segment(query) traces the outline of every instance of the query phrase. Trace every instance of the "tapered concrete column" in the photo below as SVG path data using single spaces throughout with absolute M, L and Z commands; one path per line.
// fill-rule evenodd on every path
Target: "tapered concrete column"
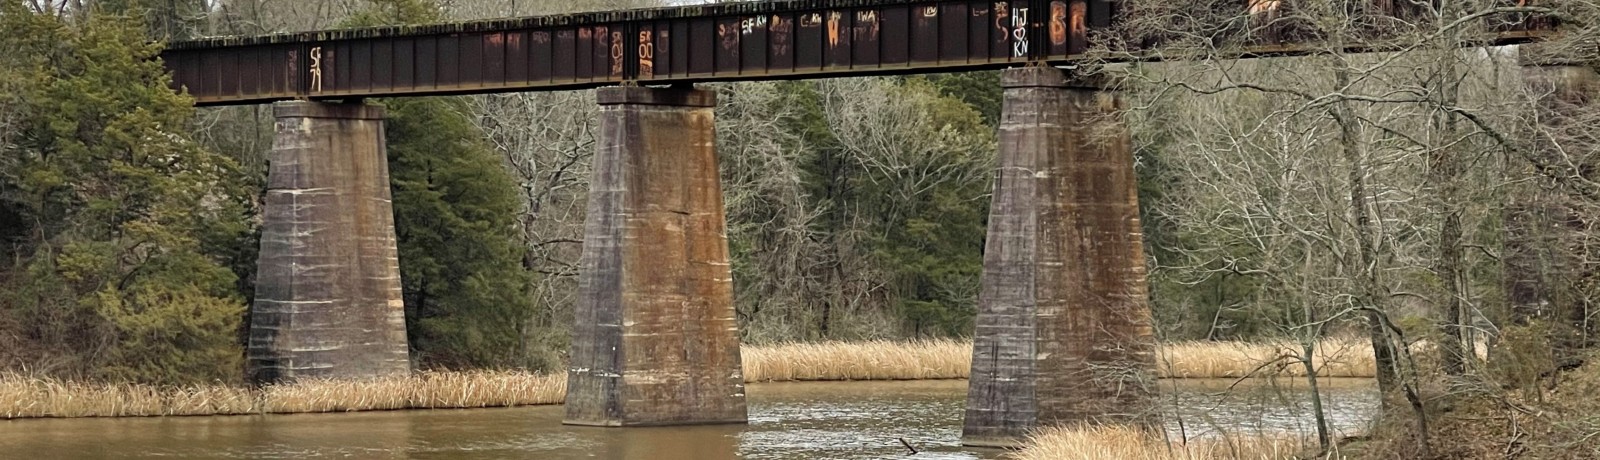
M 1036 426 L 1082 422 L 1149 420 L 1153 389 L 1154 347 L 1148 300 L 1132 153 L 1128 130 L 1115 113 L 1121 103 L 1114 93 L 1068 81 L 1061 71 L 1050 68 L 1009 69 L 1003 74 L 1004 106 L 999 130 L 1000 154 L 988 228 L 963 443 L 976 446 L 1015 446 Z
M 684 88 L 662 89 L 619 87 L 599 89 L 600 128 L 586 221 L 569 370 L 565 424 L 609 426 L 729 423 L 745 423 L 747 419 L 723 207 L 714 142 L 714 93 Z
M 248 377 L 259 384 L 303 378 L 361 378 L 403 374 L 410 372 L 383 127 L 384 110 L 381 106 L 297 101 L 273 104 L 276 121 L 264 210 L 255 299 L 252 309 L 248 350 Z
M 1600 276 L 1581 267 L 1588 254 L 1578 236 L 1597 219 L 1576 202 L 1569 188 L 1557 186 L 1552 176 L 1583 175 L 1593 179 L 1600 176 L 1600 164 L 1585 156 L 1599 147 L 1588 141 L 1591 120 L 1582 114 L 1600 99 L 1600 77 L 1589 63 L 1568 59 L 1564 54 L 1538 43 L 1518 46 L 1523 82 L 1533 105 L 1525 137 L 1531 141 L 1524 161 L 1515 163 L 1514 176 L 1533 177 L 1536 181 L 1514 181 L 1508 189 L 1504 215 L 1505 233 L 1502 263 L 1509 306 L 1514 324 L 1545 321 L 1556 327 L 1552 332 L 1557 364 L 1570 365 L 1582 362 L 1583 353 L 1593 341 L 1595 326 L 1588 313 L 1593 309 L 1582 292 L 1600 285 Z

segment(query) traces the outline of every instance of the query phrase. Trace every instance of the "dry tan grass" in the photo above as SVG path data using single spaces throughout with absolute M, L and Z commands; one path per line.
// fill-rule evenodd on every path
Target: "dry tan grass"
M 948 340 L 908 342 L 885 341 L 805 343 L 764 346 L 747 346 L 743 348 L 745 376 L 748 382 L 827 380 L 961 379 L 969 377 L 972 349 L 971 342 Z M 1297 360 L 1279 359 L 1299 351 L 1298 343 L 1201 342 L 1169 343 L 1161 347 L 1157 372 L 1160 378 L 1235 378 L 1245 376 L 1302 376 L 1306 373 Z M 1370 344 L 1359 338 L 1339 338 L 1320 341 L 1313 361 L 1320 376 L 1370 378 L 1376 374 Z
M 477 371 L 473 372 L 424 372 L 411 376 L 364 380 L 328 381 L 306 381 L 267 387 L 262 390 L 262 412 L 271 413 L 332 412 L 370 410 L 459 408 L 503 407 L 529 405 L 556 404 L 563 401 L 566 387 L 565 374 L 550 375 L 511 371 Z
M 202 387 L 171 388 L 126 384 L 87 384 L 12 375 L 0 376 L 0 419 L 51 417 L 97 417 L 329 412 L 374 410 L 494 407 L 560 403 L 564 396 L 566 377 L 517 372 L 423 372 L 412 376 L 346 381 L 307 380 L 291 384 L 270 386 L 258 390 L 222 385 Z
M 1177 342 L 1161 347 L 1158 362 L 1158 375 L 1163 378 L 1235 378 L 1247 376 L 1305 376 L 1305 368 L 1296 357 L 1300 351 L 1300 344 L 1291 342 Z M 1376 374 L 1371 343 L 1361 338 L 1330 338 L 1320 341 L 1313 356 L 1313 363 L 1320 377 L 1348 377 L 1371 378 Z
M 1167 442 L 1157 435 L 1127 427 L 1107 426 L 1103 427 L 1051 428 L 1042 431 L 1031 438 L 1025 448 L 1010 455 L 1017 460 L 1197 460 L 1203 459 L 1270 460 L 1294 458 L 1303 451 L 1303 441 L 1292 438 L 1246 438 L 1191 441 L 1187 443 Z
M 334 381 L 312 380 L 254 390 L 223 385 L 185 388 L 167 388 L 141 385 L 76 383 L 11 374 L 0 375 L 0 419 L 42 417 L 83 417 L 325 412 L 402 409 L 496 407 L 561 403 L 564 397 L 565 375 L 482 371 L 478 372 L 424 372 L 409 376 L 368 380 Z M 970 373 L 971 342 L 948 340 L 908 342 L 877 341 L 849 343 L 835 342 L 742 347 L 746 382 L 864 380 L 963 379 Z M 1300 365 L 1260 367 L 1287 350 L 1277 345 L 1218 342 L 1186 342 L 1163 346 L 1158 373 L 1161 377 L 1194 378 L 1232 378 L 1261 368 L 1257 375 L 1303 375 Z M 1373 369 L 1370 348 L 1356 340 L 1329 340 L 1319 349 L 1319 374 L 1334 377 L 1372 377 Z
M 747 382 L 857 380 L 898 380 L 959 379 L 966 378 L 970 372 L 972 342 L 949 340 L 930 340 L 911 342 L 896 342 L 886 341 L 802 343 L 763 346 L 747 346 L 742 349 L 744 371 Z
M 65 382 L 52 379 L 32 378 L 14 374 L 0 375 L 0 418 L 61 417 L 92 417 L 161 415 L 238 414 L 255 412 L 256 396 L 249 390 L 228 386 L 216 386 L 185 388 L 164 388 L 141 385 L 113 385 Z

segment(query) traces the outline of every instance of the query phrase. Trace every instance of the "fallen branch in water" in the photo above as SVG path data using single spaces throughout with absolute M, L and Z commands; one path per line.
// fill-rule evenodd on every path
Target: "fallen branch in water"
M 912 445 L 903 438 L 897 438 L 901 444 L 905 446 L 910 452 L 908 455 L 914 455 L 920 453 Z

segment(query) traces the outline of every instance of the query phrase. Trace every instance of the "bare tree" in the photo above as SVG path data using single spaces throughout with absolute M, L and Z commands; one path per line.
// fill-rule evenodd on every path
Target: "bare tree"
M 1248 276 L 1258 284 L 1252 301 L 1277 314 L 1276 325 L 1302 343 L 1301 357 L 1309 370 L 1315 342 L 1326 332 L 1361 325 L 1369 334 L 1388 408 L 1409 407 L 1418 453 L 1427 456 L 1429 430 L 1421 379 L 1434 368 L 1421 368 L 1411 351 L 1419 339 L 1430 339 L 1444 374 L 1461 375 L 1471 370 L 1473 334 L 1484 317 L 1480 303 L 1498 292 L 1498 283 L 1468 275 L 1493 260 L 1493 253 L 1466 250 L 1485 247 L 1500 235 L 1476 230 L 1498 210 L 1477 204 L 1500 194 L 1501 178 L 1489 173 L 1512 143 L 1510 132 L 1515 123 L 1515 58 L 1499 50 L 1474 49 L 1502 16 L 1532 10 L 1491 1 L 1420 3 L 1312 1 L 1252 3 L 1253 11 L 1229 2 L 1134 2 L 1130 9 L 1143 14 L 1101 39 L 1103 56 L 1119 59 L 1163 58 L 1190 62 L 1131 66 L 1124 81 L 1145 96 L 1143 110 L 1178 111 L 1182 115 L 1133 117 L 1165 123 L 1135 129 L 1179 138 L 1168 159 L 1179 166 L 1181 190 L 1162 209 L 1190 238 L 1174 252 L 1184 257 L 1157 265 L 1157 273 L 1191 283 L 1217 276 Z M 1306 57 L 1239 60 L 1257 50 L 1297 47 Z M 1432 318 L 1433 329 L 1408 326 L 1420 318 Z

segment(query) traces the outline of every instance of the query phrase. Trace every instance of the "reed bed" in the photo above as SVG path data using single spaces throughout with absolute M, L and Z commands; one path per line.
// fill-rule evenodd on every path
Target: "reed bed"
M 1163 378 L 1229 378 L 1279 376 L 1304 376 L 1307 372 L 1297 356 L 1302 352 L 1300 344 L 1291 342 L 1196 342 L 1167 343 L 1159 350 L 1157 367 L 1158 375 Z M 1312 361 L 1319 377 L 1339 377 L 1370 378 L 1377 375 L 1371 343 L 1361 338 L 1328 338 L 1320 341 L 1315 348 Z
M 175 415 L 211 415 L 256 413 L 257 396 L 247 389 L 224 385 L 184 388 L 165 388 L 145 385 L 76 383 L 44 378 L 34 378 L 13 374 L 0 375 L 0 419 L 47 417 L 97 417 Z
M 561 403 L 565 393 L 565 374 L 548 375 L 513 371 L 477 371 L 473 372 L 423 372 L 408 376 L 361 380 L 309 380 L 254 389 L 223 385 L 175 388 L 143 385 L 78 383 L 13 374 L 0 374 L 0 419 L 48 417 L 96 417 L 331 412 L 377 410 L 499 407 Z M 890 341 L 805 343 L 742 347 L 744 374 L 747 382 L 958 379 L 969 376 L 972 342 L 949 340 L 907 342 Z M 1303 375 L 1303 366 L 1282 357 L 1299 348 L 1286 344 L 1258 344 L 1223 342 L 1186 342 L 1165 345 L 1159 352 L 1158 375 L 1164 378 L 1234 378 L 1246 376 Z M 1316 361 L 1320 375 L 1332 377 L 1370 377 L 1374 375 L 1370 347 L 1357 340 L 1331 339 L 1320 345 Z
M 46 378 L 31 378 L 13 374 L 0 376 L 0 419 L 59 417 L 103 417 L 254 414 L 263 413 L 303 413 L 382 410 L 499 407 L 561 403 L 565 392 L 565 375 L 545 375 L 523 372 L 483 372 L 424 372 L 413 375 L 363 380 L 309 380 L 254 389 L 224 385 L 176 388 L 129 384 L 96 384 L 65 382 Z
M 1233 438 L 1194 440 L 1187 442 L 1169 442 L 1154 434 L 1132 428 L 1115 426 L 1048 428 L 1032 436 L 1024 448 L 1010 457 L 1017 460 L 1190 460 L 1213 459 L 1248 460 L 1272 460 L 1298 457 L 1304 450 L 1304 443 L 1299 439 L 1285 437 L 1271 438 Z
M 562 403 L 565 395 L 566 376 L 562 374 L 549 375 L 515 371 L 477 371 L 473 372 L 423 372 L 415 375 L 366 380 L 343 380 L 309 381 L 265 387 L 261 392 L 262 413 L 336 412 L 374 410 L 503 407 Z
M 746 382 L 868 380 L 965 379 L 970 374 L 972 342 L 949 340 L 931 340 L 912 342 L 881 341 L 804 343 L 743 347 Z M 1300 352 L 1300 345 L 1289 342 L 1262 343 L 1194 341 L 1164 344 L 1158 352 L 1157 375 L 1161 378 L 1225 378 L 1283 376 L 1305 376 L 1305 369 L 1294 356 Z M 1370 342 L 1357 338 L 1329 338 L 1318 343 L 1312 359 L 1320 377 L 1372 378 L 1376 375 Z
M 744 371 L 746 382 L 805 381 L 965 379 L 970 372 L 972 342 L 949 340 L 928 340 L 911 342 L 877 341 L 849 342 L 798 343 L 767 346 L 749 346 L 742 349 Z

